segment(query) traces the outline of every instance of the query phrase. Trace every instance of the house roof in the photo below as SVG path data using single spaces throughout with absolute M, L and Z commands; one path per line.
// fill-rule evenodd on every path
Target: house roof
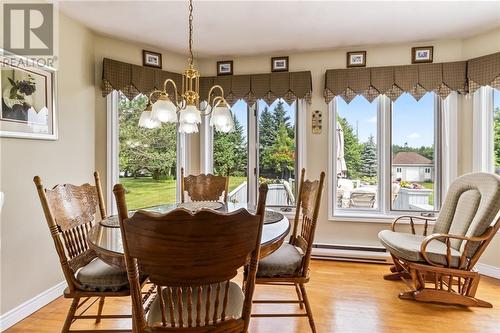
M 404 165 L 432 165 L 432 161 L 429 159 L 415 152 L 399 152 L 394 156 L 393 160 L 393 164 Z

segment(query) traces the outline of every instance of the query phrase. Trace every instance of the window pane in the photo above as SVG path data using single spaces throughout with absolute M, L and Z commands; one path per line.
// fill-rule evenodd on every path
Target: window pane
M 500 175 L 500 90 L 494 89 L 493 109 L 494 109 L 493 119 L 494 119 L 493 123 L 494 131 L 493 129 L 494 151 L 494 167 L 495 173 Z
M 231 108 L 234 116 L 235 127 L 235 131 L 228 133 L 224 133 L 214 130 L 213 143 L 213 168 L 215 175 L 229 176 L 229 189 L 228 200 L 231 202 L 247 203 L 248 183 L 247 177 L 248 161 L 248 144 L 247 140 L 248 134 L 248 112 L 247 104 L 241 99 Z
M 392 104 L 392 161 L 391 192 L 392 210 L 429 211 L 438 210 L 435 200 L 437 182 L 436 178 L 435 145 L 435 126 L 434 93 L 427 93 L 417 102 L 410 94 L 404 93 Z
M 361 96 L 356 96 L 348 105 L 342 98 L 336 98 L 337 104 L 337 123 L 335 137 L 337 156 L 334 156 L 337 173 L 337 185 L 335 199 L 337 208 L 348 209 L 372 209 L 378 207 L 378 168 L 377 145 L 377 99 L 371 103 Z
M 126 189 L 126 197 L 128 209 L 135 209 L 176 202 L 176 151 L 177 133 L 175 124 L 163 124 L 160 128 L 152 129 L 138 127 L 138 121 L 142 111 L 146 107 L 147 97 L 143 95 L 139 95 L 130 102 L 122 93 L 119 93 L 118 115 L 119 119 L 119 161 L 120 181 Z
M 269 107 L 263 100 L 258 100 L 258 133 L 259 141 L 258 150 L 259 162 L 258 166 L 259 184 L 266 182 L 269 186 L 269 190 L 266 203 L 272 206 L 293 206 L 295 202 L 295 193 L 296 183 L 295 179 L 296 163 L 296 101 L 290 106 L 280 98 Z

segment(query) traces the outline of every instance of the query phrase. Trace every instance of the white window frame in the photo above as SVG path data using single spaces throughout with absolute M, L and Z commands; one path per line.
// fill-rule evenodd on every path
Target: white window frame
M 473 93 L 473 172 L 483 172 L 494 173 L 494 144 L 493 140 L 494 132 L 493 124 L 494 118 L 493 112 L 494 104 L 494 88 L 488 86 L 484 86 Z
M 247 135 L 248 149 L 248 205 L 255 205 L 258 192 L 258 146 L 257 142 L 258 138 L 258 100 L 254 105 L 247 107 L 248 123 L 248 131 Z M 306 158 L 305 157 L 307 142 L 306 143 L 307 130 L 307 119 L 308 105 L 305 100 L 301 99 L 296 101 L 296 120 L 295 124 L 296 128 L 296 168 L 295 173 L 298 181 L 298 177 L 301 169 L 305 167 Z M 213 172 L 213 128 L 208 125 L 209 120 L 203 118 L 200 133 L 200 170 L 205 173 L 209 173 Z M 293 214 L 294 207 L 281 207 L 293 210 L 287 213 Z M 278 208 L 278 206 L 272 206 Z
M 119 122 L 118 107 L 119 103 L 118 98 L 119 96 L 116 90 L 107 95 L 106 101 L 107 109 L 107 150 L 106 189 L 107 213 L 111 215 L 117 215 L 117 210 L 116 203 L 112 192 L 114 184 L 119 183 Z M 190 144 L 190 140 L 187 135 L 177 133 L 177 166 L 176 170 L 177 176 L 177 183 L 176 200 L 180 202 L 180 170 L 182 166 L 187 170 L 189 165 L 186 151 L 189 151 Z
M 391 112 L 392 102 L 386 95 L 380 95 L 377 104 L 377 150 L 379 162 L 378 173 L 379 180 L 378 185 L 379 201 L 376 209 L 364 210 L 359 209 L 353 210 L 339 209 L 335 207 L 336 198 L 337 178 L 336 166 L 334 156 L 337 156 L 334 133 L 336 129 L 337 101 L 337 96 L 328 104 L 329 122 L 328 145 L 329 149 L 328 168 L 328 217 L 330 221 L 335 221 L 387 223 L 400 215 L 419 215 L 423 213 L 412 211 L 391 210 L 391 203 L 388 198 L 391 194 L 391 181 L 390 172 L 392 167 L 391 162 L 391 151 L 392 147 L 391 136 Z M 435 95 L 435 110 L 436 120 L 441 127 L 435 126 L 435 137 L 438 144 L 435 150 L 436 157 L 435 174 L 439 180 L 436 184 L 436 192 L 441 194 L 434 196 L 440 206 L 442 200 L 445 196 L 450 183 L 457 175 L 457 152 L 458 100 L 457 93 L 453 91 L 444 101 Z

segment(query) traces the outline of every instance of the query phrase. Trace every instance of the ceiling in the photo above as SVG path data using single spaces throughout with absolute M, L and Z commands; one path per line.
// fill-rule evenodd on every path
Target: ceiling
M 405 42 L 423 42 L 433 40 L 464 38 L 500 27 L 500 2 L 463 1 L 459 2 L 389 2 L 373 1 L 367 2 L 345 1 L 212 1 L 194 0 L 194 45 L 195 57 L 214 57 L 264 54 L 273 55 L 312 50 L 319 50 L 364 45 L 374 45 Z M 59 3 L 60 10 L 99 33 L 123 39 L 146 44 L 178 53 L 187 53 L 187 1 L 64 1 Z

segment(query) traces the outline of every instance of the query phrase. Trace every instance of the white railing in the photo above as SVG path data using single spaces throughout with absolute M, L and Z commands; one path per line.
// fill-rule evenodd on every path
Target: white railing
M 294 201 L 293 194 L 289 193 L 289 190 L 286 189 L 285 184 L 268 184 L 268 191 L 266 203 L 267 205 L 276 206 L 286 206 L 293 205 Z M 247 182 L 245 181 L 233 190 L 228 194 L 228 201 L 235 203 L 246 203 L 248 190 Z
M 248 189 L 247 182 L 245 181 L 228 194 L 228 202 L 237 203 L 247 203 L 248 199 L 248 194 L 247 187 Z
M 433 208 L 429 203 L 429 199 L 432 193 L 432 189 L 415 189 L 401 188 L 396 199 L 394 203 L 394 208 L 401 210 L 422 210 L 429 209 L 429 207 Z

